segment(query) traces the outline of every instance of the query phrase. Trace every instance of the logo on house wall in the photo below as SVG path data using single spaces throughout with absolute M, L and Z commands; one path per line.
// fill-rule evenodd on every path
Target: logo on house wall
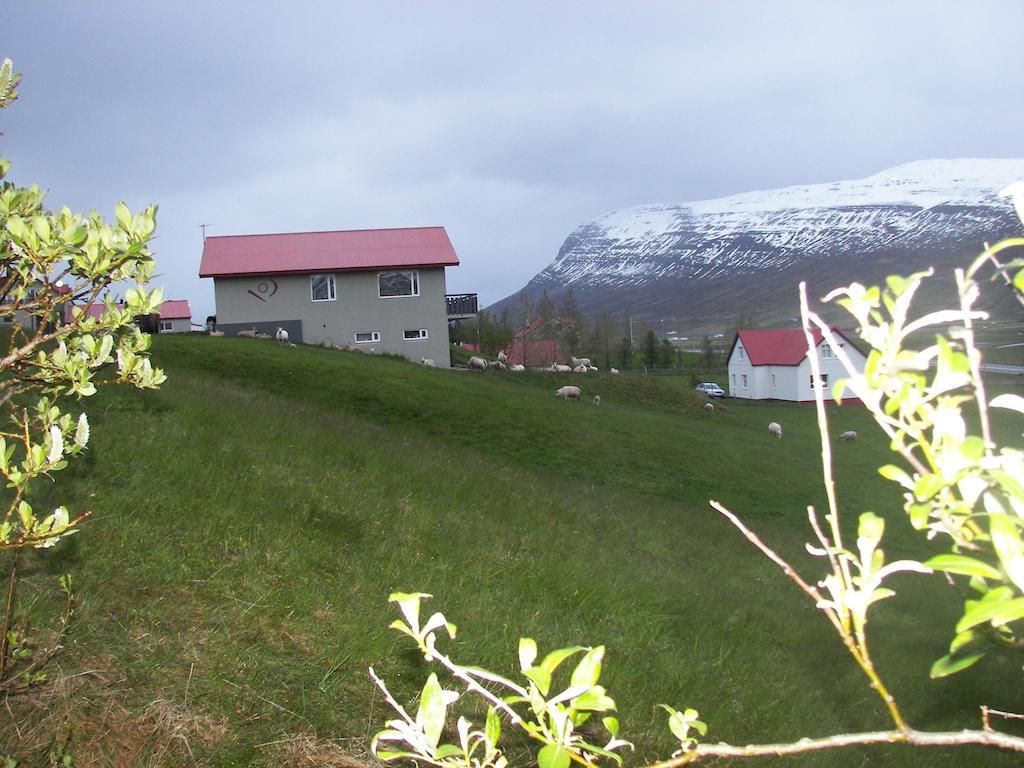
M 278 289 L 278 285 L 276 281 L 272 279 L 260 281 L 257 285 L 255 290 L 249 289 L 247 292 L 255 298 L 263 302 L 275 295 Z

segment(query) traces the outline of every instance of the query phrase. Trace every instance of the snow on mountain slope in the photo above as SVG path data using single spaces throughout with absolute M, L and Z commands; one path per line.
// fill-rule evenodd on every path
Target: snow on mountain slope
M 576 229 L 565 241 L 556 259 L 523 289 L 530 296 L 546 290 L 554 296 L 571 288 L 584 312 L 620 311 L 624 302 L 615 299 L 615 291 L 629 291 L 629 306 L 644 305 L 675 308 L 684 301 L 693 303 L 695 286 L 745 276 L 776 274 L 823 260 L 863 260 L 864 254 L 901 254 L 900 262 L 912 265 L 927 253 L 980 250 L 982 242 L 1016 233 L 1020 227 L 1009 200 L 997 196 L 1002 187 L 1024 178 L 1024 160 L 959 159 L 919 161 L 891 168 L 864 179 L 788 187 L 683 204 L 646 205 L 610 212 Z

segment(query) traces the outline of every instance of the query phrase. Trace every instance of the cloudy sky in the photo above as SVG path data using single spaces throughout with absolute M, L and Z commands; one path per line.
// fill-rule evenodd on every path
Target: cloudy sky
M 485 305 L 514 292 L 551 261 L 572 229 L 610 210 L 652 202 L 682 202 L 781 186 L 862 177 L 911 160 L 945 157 L 1018 157 L 1023 156 L 1024 4 L 1015 0 L 824 3 L 819 0 L 728 2 L 356 2 L 158 0 L 3 0 L 0 10 L 0 57 L 10 57 L 24 76 L 20 99 L 0 116 L 0 154 L 13 161 L 12 180 L 49 188 L 49 204 L 112 214 L 116 202 L 160 205 L 156 251 L 168 297 L 191 299 L 195 322 L 214 312 L 212 283 L 197 277 L 204 221 L 215 234 L 444 225 L 463 264 L 448 271 L 448 292 L 478 292 Z

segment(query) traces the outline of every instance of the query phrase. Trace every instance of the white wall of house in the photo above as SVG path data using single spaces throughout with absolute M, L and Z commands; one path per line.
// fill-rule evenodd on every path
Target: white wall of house
M 159 324 L 159 333 L 187 333 L 191 332 L 191 318 L 176 318 L 174 319 L 160 319 Z

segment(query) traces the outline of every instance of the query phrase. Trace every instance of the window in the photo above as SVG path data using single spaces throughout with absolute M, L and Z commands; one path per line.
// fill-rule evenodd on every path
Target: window
M 746 389 L 748 386 L 748 377 L 746 374 L 742 374 L 744 375 L 741 375 L 742 384 L 742 388 Z
M 771 389 L 774 390 L 776 389 L 776 376 L 773 372 L 773 374 L 771 374 Z
M 736 387 L 736 374 L 732 374 L 731 376 L 732 382 L 732 387 L 735 391 Z
M 428 329 L 419 329 L 417 330 L 405 330 L 403 333 L 403 337 L 405 341 L 411 341 L 427 339 L 428 337 Z
M 416 296 L 420 295 L 418 275 L 418 271 L 400 271 L 396 272 L 378 272 L 379 298 Z
M 827 387 L 829 375 L 826 373 L 820 375 L 820 380 L 822 387 Z M 810 380 L 810 385 L 811 389 L 815 389 L 815 379 L 812 373 L 809 378 Z
M 5 324 L 9 324 L 13 323 L 13 318 L 11 314 L 7 314 L 3 316 L 2 321 Z
M 313 302 L 324 301 L 333 301 L 336 299 L 335 282 L 335 278 L 333 274 L 319 275 L 312 275 L 310 279 L 311 293 L 311 298 Z
M 159 331 L 164 332 L 173 331 L 173 325 L 172 321 L 166 320 L 161 320 L 159 324 Z
M 356 332 L 354 338 L 356 343 L 363 343 L 380 342 L 380 333 L 375 331 L 373 332 Z
M 823 343 L 820 348 L 821 352 L 821 359 L 833 359 L 833 352 L 831 348 L 828 343 Z
M 745 355 L 744 351 L 742 347 L 738 347 L 737 350 L 738 354 L 738 358 L 741 360 L 745 360 Z

